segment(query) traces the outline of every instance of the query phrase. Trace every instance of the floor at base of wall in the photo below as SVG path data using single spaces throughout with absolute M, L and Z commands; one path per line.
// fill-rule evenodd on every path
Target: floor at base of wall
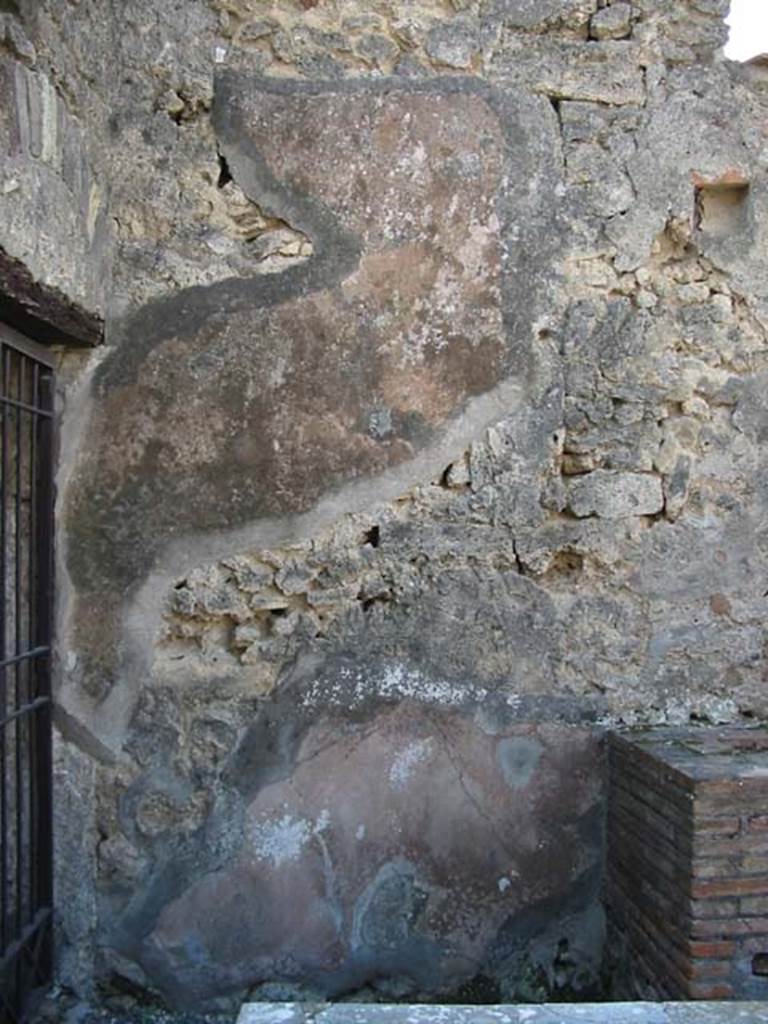
M 71 1003 L 65 1007 L 61 1001 L 49 1001 L 33 1024 L 141 1024 L 768 1024 L 768 1002 L 622 1003 L 473 1006 L 443 1005 L 367 1004 L 254 1003 L 243 1006 L 237 1017 L 188 1013 L 175 1013 L 143 1007 L 122 1011 L 94 1009 L 83 1003 Z
M 307 1004 L 249 1004 L 243 1007 L 236 1024 L 737 1024 L 768 1024 L 768 1003 L 724 1002 L 716 1003 L 699 1002 L 695 1003 L 622 1003 L 491 1006 L 386 1005 L 338 1004 L 330 1006 L 314 1006 Z

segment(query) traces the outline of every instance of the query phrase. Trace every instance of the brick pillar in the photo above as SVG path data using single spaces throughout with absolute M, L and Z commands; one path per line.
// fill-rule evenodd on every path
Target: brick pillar
M 613 734 L 609 746 L 610 783 L 609 790 L 607 899 L 613 942 L 621 945 L 626 977 L 633 994 L 666 999 L 768 998 L 768 729 L 694 728 Z

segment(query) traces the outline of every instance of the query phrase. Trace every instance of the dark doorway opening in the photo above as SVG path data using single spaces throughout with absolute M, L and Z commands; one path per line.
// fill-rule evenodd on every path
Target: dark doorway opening
M 29 1019 L 39 996 L 51 981 L 53 955 L 51 702 L 52 605 L 53 584 L 53 364 L 51 352 L 0 323 L 0 779 L 0 1024 L 18 1024 Z

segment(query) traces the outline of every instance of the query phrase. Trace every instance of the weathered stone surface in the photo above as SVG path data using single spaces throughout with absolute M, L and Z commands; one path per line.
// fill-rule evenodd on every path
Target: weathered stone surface
M 598 8 L 597 0 L 493 0 L 489 5 L 495 16 L 503 19 L 503 23 L 510 28 L 541 31 L 563 23 L 571 27 L 579 27 L 589 20 L 590 15 Z
M 557 100 L 579 100 L 618 106 L 643 104 L 645 93 L 642 73 L 637 63 L 639 48 L 630 41 L 612 41 L 596 42 L 587 48 L 583 44 L 568 42 L 548 42 L 533 50 L 521 37 L 499 52 L 495 59 L 493 73 L 502 77 L 525 81 L 533 91 L 545 94 Z
M 93 760 L 75 746 L 66 742 L 57 733 L 54 744 L 54 782 L 56 797 L 54 804 L 54 857 L 57 910 L 55 921 L 57 954 L 61 971 L 84 996 L 93 995 L 95 983 L 95 938 L 98 927 L 96 887 L 97 857 L 93 839 L 96 811 L 96 768 Z M 77 865 L 77 872 L 72 871 L 73 858 Z
M 568 487 L 568 507 L 578 517 L 596 515 L 605 518 L 616 518 L 639 515 L 652 515 L 661 511 L 664 505 L 661 480 L 655 476 L 632 473 L 620 473 L 602 470 L 598 470 L 575 479 Z
M 622 2 L 616 2 L 596 12 L 590 20 L 590 30 L 595 39 L 619 39 L 626 38 L 631 31 L 632 8 L 630 3 Z
M 471 66 L 473 57 L 477 54 L 479 47 L 479 42 L 476 30 L 470 23 L 463 22 L 458 19 L 448 24 L 435 26 L 428 34 L 425 44 L 425 51 L 437 64 L 459 69 L 466 69 Z

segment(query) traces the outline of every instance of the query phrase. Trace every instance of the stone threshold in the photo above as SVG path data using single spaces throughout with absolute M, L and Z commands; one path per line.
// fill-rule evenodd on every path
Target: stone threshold
M 736 1024 L 768 1024 L 768 1002 L 731 1002 L 688 1002 L 666 1003 L 640 1002 L 581 1004 L 496 1005 L 490 1006 L 377 1004 L 252 1003 L 243 1005 L 236 1024 Z

